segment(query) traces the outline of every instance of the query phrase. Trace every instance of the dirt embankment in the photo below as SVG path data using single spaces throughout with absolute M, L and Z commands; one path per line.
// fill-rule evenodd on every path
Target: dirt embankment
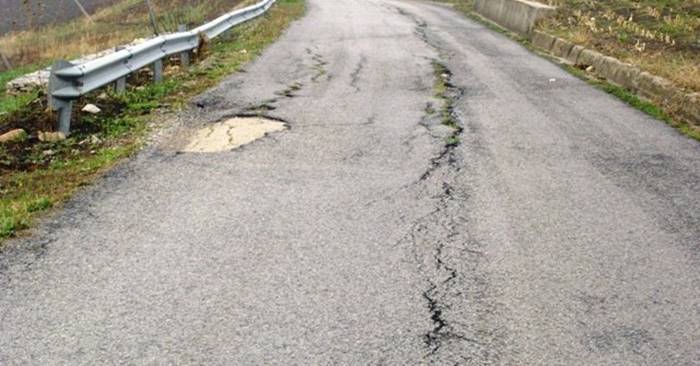
M 25 30 L 44 25 L 61 23 L 67 21 L 76 17 L 81 16 L 81 11 L 73 0 L 0 0 L 0 35 L 13 31 Z M 81 3 L 90 14 L 102 7 L 116 3 L 119 0 L 80 0 Z

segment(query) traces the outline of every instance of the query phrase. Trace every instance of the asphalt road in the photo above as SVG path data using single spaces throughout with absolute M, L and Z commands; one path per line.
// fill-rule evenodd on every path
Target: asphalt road
M 200 364 L 221 365 L 700 365 L 700 144 L 577 79 L 504 37 L 439 5 L 387 0 L 309 0 L 308 14 L 252 64 L 200 98 L 149 149 L 77 197 L 30 238 L 9 243 L 0 256 L 0 365 Z M 290 129 L 232 152 L 208 154 L 176 153 L 184 131 L 258 109 L 289 123 Z M 441 76 L 450 83 L 446 96 L 454 102 L 453 116 L 464 128 L 460 133 L 441 125 L 438 100 L 434 99 L 435 61 L 446 66 Z

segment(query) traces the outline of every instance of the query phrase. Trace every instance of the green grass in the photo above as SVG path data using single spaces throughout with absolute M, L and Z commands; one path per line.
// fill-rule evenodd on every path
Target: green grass
M 451 128 L 453 132 L 447 137 L 445 142 L 446 146 L 451 147 L 458 146 L 461 142 L 459 137 L 463 130 L 462 126 L 458 122 L 454 115 L 454 100 L 450 94 L 450 89 L 454 87 L 450 83 L 451 72 L 446 66 L 436 61 L 432 62 L 435 80 L 433 88 L 435 97 L 442 103 L 436 112 L 431 106 L 426 107 L 426 112 L 432 114 L 431 111 L 439 113 L 439 117 L 442 124 Z
M 575 43 L 639 66 L 650 73 L 664 77 L 683 87 L 700 92 L 700 10 L 700 0 L 537 0 L 557 7 L 555 15 L 539 23 L 537 28 L 566 39 Z M 454 5 L 457 10 L 473 16 L 474 0 L 436 0 Z
M 24 107 L 32 100 L 36 99 L 38 92 L 32 92 L 17 96 L 7 95 L 4 87 L 8 81 L 38 69 L 40 67 L 32 65 L 33 66 L 25 66 L 8 71 L 0 72 L 0 121 L 4 115 L 14 112 Z
M 66 200 L 81 186 L 93 179 L 120 159 L 125 157 L 135 150 L 136 144 L 131 144 L 121 147 L 115 147 L 98 151 L 94 156 L 87 158 L 57 162 L 48 168 L 29 172 L 19 172 L 2 177 L 2 186 L 0 204 L 0 239 L 16 235 L 19 231 L 29 228 L 38 214 Z
M 11 146 L 0 146 L 0 240 L 15 236 L 31 227 L 36 218 L 49 208 L 59 206 L 82 186 L 89 184 L 120 161 L 138 151 L 149 130 L 149 123 L 157 114 L 174 113 L 183 106 L 188 99 L 213 86 L 261 53 L 265 47 L 278 38 L 289 23 L 303 15 L 305 8 L 304 0 L 280 0 L 264 17 L 241 26 L 222 38 L 212 42 L 209 56 L 203 63 L 192 65 L 188 73 L 181 72 L 170 76 L 160 84 L 131 89 L 122 95 L 109 94 L 107 100 L 97 100 L 92 96 L 80 101 L 77 107 L 89 102 L 108 105 L 113 109 L 104 115 L 84 117 L 77 112 L 73 122 L 75 132 L 67 140 L 57 143 L 43 143 L 35 142 L 19 155 L 13 153 Z M 28 107 L 19 103 L 17 115 L 30 112 Z M 24 166 L 22 169 L 3 169 L 3 166 Z M 91 143 L 91 138 L 98 139 Z
M 641 98 L 632 92 L 624 88 L 605 81 L 593 78 L 582 70 L 569 65 L 563 65 L 564 69 L 600 89 L 617 97 L 631 106 L 674 127 L 683 134 L 693 139 L 700 140 L 700 129 L 687 123 L 674 118 L 663 108 L 656 104 Z M 681 15 L 681 23 L 687 15 L 700 14 L 700 0 L 694 0 L 687 2 L 676 0 L 642 0 L 636 3 L 625 0 L 595 1 L 581 0 L 550 0 L 545 2 L 564 8 L 563 13 L 575 11 L 584 7 L 593 7 L 597 9 L 599 14 L 607 9 L 615 9 L 619 12 L 632 9 L 662 7 L 667 14 L 682 5 L 688 8 L 692 8 L 690 13 Z M 533 48 L 528 40 L 501 27 L 475 13 L 473 0 L 437 0 L 442 2 L 452 4 L 466 15 L 493 30 L 506 35 L 534 52 L 541 53 Z M 668 57 L 665 62 L 668 71 L 670 67 L 682 67 L 683 62 L 673 61 L 673 55 L 675 51 L 660 51 Z M 693 38 L 700 51 L 700 40 L 697 32 L 693 34 L 685 34 L 685 49 L 691 48 Z M 677 73 L 679 78 L 691 79 L 696 76 L 694 72 Z M 700 72 L 699 55 L 691 61 L 691 67 Z M 700 18 L 690 21 L 695 29 L 700 30 L 697 26 Z M 544 28 L 552 27 L 552 22 L 539 25 Z M 555 62 L 560 61 L 548 55 L 542 55 Z M 564 27 L 561 31 L 569 31 L 570 29 Z M 635 63 L 634 59 L 625 61 Z M 662 26 L 662 22 L 658 22 L 657 26 Z M 563 36 L 561 32 L 553 32 Z M 567 37 L 575 42 L 577 40 Z M 690 29 L 687 24 L 685 29 Z M 625 43 L 630 39 L 624 39 Z
M 595 79 L 583 71 L 570 65 L 563 65 L 565 70 L 594 86 L 618 98 L 633 107 L 655 118 L 664 122 L 670 126 L 675 128 L 680 132 L 685 135 L 696 140 L 700 141 L 700 129 L 681 121 L 675 119 L 663 110 L 663 108 L 651 102 L 642 99 L 638 96 L 630 91 L 624 88 L 599 79 Z
M 558 8 L 555 16 L 542 22 L 539 27 L 548 32 L 629 63 L 638 65 L 645 70 L 673 81 L 677 85 L 696 91 L 700 91 L 700 26 L 700 0 L 619 0 L 597 1 L 569 0 L 548 0 Z

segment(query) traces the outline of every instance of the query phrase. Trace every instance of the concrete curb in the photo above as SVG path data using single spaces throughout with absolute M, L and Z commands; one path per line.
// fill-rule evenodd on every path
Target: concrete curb
M 524 0 L 475 0 L 475 6 L 476 12 L 504 27 L 510 30 L 526 36 L 531 33 L 537 20 L 545 17 L 556 8 L 532 1 Z
M 695 126 L 700 128 L 700 93 L 688 93 L 683 89 L 676 86 L 669 80 L 643 71 L 637 66 L 622 62 L 617 59 L 583 47 L 543 32 L 535 30 L 531 32 L 529 39 L 534 46 L 571 64 L 590 71 L 597 76 L 631 91 L 662 106 L 672 114 Z
M 671 114 L 695 126 L 700 127 L 700 93 L 690 93 L 676 86 L 667 79 L 644 72 L 638 67 L 575 44 L 564 39 L 533 29 L 537 21 L 549 15 L 556 8 L 528 0 L 475 0 L 475 13 L 506 29 L 528 38 L 534 46 L 561 59 L 565 62 L 592 71 L 595 75 L 629 90 L 660 105 Z

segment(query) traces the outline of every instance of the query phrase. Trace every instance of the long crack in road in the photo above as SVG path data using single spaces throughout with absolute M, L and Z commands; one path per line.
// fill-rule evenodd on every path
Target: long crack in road
M 698 248 L 700 233 L 700 145 L 590 86 L 505 37 L 438 4 L 392 0 L 308 0 L 308 14 L 243 71 L 197 98 L 148 149 L 78 196 L 40 228 L 35 235 L 9 243 L 0 254 L 0 364 L 192 364 L 581 365 L 700 365 L 700 279 Z M 263 116 L 288 129 L 230 149 L 196 147 L 208 153 L 184 153 L 193 136 L 215 136 L 216 126 L 225 126 L 219 140 L 228 140 L 229 121 Z

